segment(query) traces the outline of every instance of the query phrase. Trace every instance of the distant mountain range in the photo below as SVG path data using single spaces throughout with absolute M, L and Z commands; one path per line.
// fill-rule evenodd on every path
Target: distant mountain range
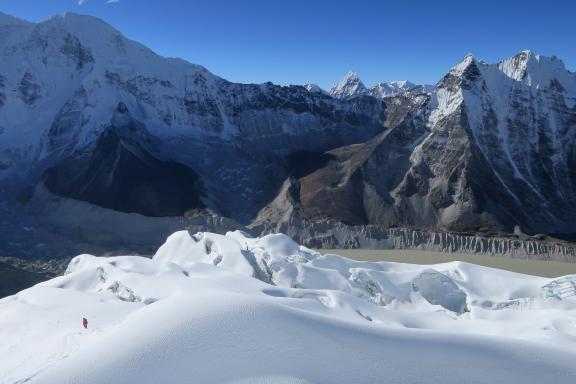
M 208 212 L 246 224 L 332 221 L 355 225 L 370 225 L 483 234 L 542 233 L 576 233 L 576 86 L 576 74 L 567 70 L 561 60 L 525 51 L 495 64 L 487 64 L 469 55 L 447 72 L 436 86 L 418 85 L 405 81 L 378 84 L 368 89 L 354 72 L 350 72 L 328 92 L 315 85 L 233 84 L 192 63 L 159 56 L 96 18 L 74 14 L 54 17 L 42 23 L 31 23 L 0 14 L 0 209 L 9 217 L 22 218 L 21 212 L 38 211 L 46 201 L 78 201 L 90 204 L 86 216 L 102 209 L 142 215 L 139 220 L 151 222 L 160 217 L 182 217 L 188 212 Z M 5 220 L 3 228 L 19 227 Z
M 365 95 L 380 98 L 421 93 L 434 93 L 435 87 L 431 85 L 418 85 L 405 80 L 379 83 L 370 88 L 366 87 L 354 71 L 349 71 L 337 84 L 332 87 L 328 93 L 334 98 L 343 99 L 350 99 Z M 319 87 L 312 84 L 308 84 L 307 89 L 311 91 L 318 91 Z

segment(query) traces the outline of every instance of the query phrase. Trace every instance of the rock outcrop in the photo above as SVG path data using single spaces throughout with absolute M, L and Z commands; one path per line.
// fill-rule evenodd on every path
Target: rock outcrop
M 330 221 L 316 222 L 307 222 L 289 221 L 275 225 L 260 225 L 250 228 L 253 232 L 262 235 L 282 231 L 307 247 L 319 249 L 336 249 L 340 248 L 359 249 L 409 249 L 429 251 L 446 252 L 500 256 L 533 260 L 547 260 L 571 262 L 576 262 L 576 248 L 573 244 L 554 239 L 520 239 L 516 237 L 490 237 L 472 234 L 461 234 L 445 232 L 420 231 L 406 228 L 388 228 L 380 226 L 350 226 L 337 222 Z

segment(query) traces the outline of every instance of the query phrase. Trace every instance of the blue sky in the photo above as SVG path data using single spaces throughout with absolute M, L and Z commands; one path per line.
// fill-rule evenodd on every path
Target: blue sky
M 525 49 L 562 58 L 570 70 L 576 70 L 576 2 L 571 0 L 522 1 L 512 0 L 457 1 L 365 0 L 340 1 L 300 0 L 112 0 L 52 0 L 0 0 L 0 11 L 33 21 L 41 21 L 51 16 L 69 11 L 94 15 L 110 23 L 130 38 L 141 42 L 162 55 L 181 57 L 191 62 L 203 65 L 216 74 L 233 81 L 258 83 L 268 81 L 283 84 L 299 84 L 314 82 L 327 89 L 350 69 L 354 69 L 368 86 L 380 81 L 407 79 L 419 83 L 434 83 L 452 66 L 469 52 L 489 62 L 495 62 Z

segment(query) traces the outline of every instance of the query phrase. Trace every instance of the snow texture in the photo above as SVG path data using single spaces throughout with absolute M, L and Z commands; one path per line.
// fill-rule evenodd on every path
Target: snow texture
M 0 383 L 151 383 L 166 382 L 239 383 L 315 383 L 319 382 L 462 383 L 573 383 L 576 378 L 575 358 L 576 322 L 576 276 L 548 279 L 512 273 L 459 262 L 425 266 L 383 262 L 360 262 L 307 249 L 281 233 L 255 238 L 237 230 L 223 235 L 182 231 L 173 234 L 151 259 L 137 256 L 99 257 L 83 254 L 72 259 L 65 274 L 0 301 Z M 88 329 L 82 328 L 82 317 L 88 318 Z

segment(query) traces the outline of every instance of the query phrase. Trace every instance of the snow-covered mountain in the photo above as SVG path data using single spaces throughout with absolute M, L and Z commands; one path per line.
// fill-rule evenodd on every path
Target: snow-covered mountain
M 354 71 L 350 70 L 342 79 L 329 90 L 330 95 L 335 98 L 344 100 L 354 98 L 363 95 L 367 92 L 367 89 L 358 76 Z
M 574 233 L 575 229 L 572 218 L 576 211 L 574 203 L 576 196 L 576 153 L 574 149 L 576 134 L 576 74 L 567 70 L 561 60 L 523 52 L 516 56 L 496 64 L 486 64 L 469 55 L 439 82 L 435 93 L 430 96 L 398 97 L 387 103 L 387 112 L 398 120 L 382 133 L 363 144 L 343 147 L 326 152 L 329 161 L 298 180 L 299 198 L 295 200 L 301 217 L 328 217 L 354 224 L 375 224 L 456 231 L 512 233 L 516 225 L 528 233 Z
M 392 81 L 394 82 L 378 83 L 367 92 L 377 97 L 385 97 L 404 93 L 411 89 L 415 88 L 417 85 L 407 81 Z
M 510 229 L 517 223 L 530 232 L 573 232 L 572 215 L 576 207 L 573 203 L 575 194 L 576 176 L 573 170 L 576 163 L 576 153 L 572 147 L 576 136 L 576 74 L 566 70 L 562 61 L 554 57 L 543 57 L 527 51 L 496 64 L 488 64 L 478 61 L 470 55 L 450 71 L 438 84 L 436 107 L 432 110 L 428 124 L 430 133 L 415 150 L 411 158 L 411 168 L 402 184 L 412 190 L 415 181 L 418 185 L 417 190 L 428 193 L 429 199 L 424 210 L 437 217 L 442 226 L 449 228 L 465 227 L 478 229 L 488 226 Z M 449 139 L 450 149 L 440 148 Z
M 366 95 L 382 99 L 386 97 L 401 95 L 405 96 L 412 94 L 416 95 L 434 92 L 435 87 L 428 85 L 418 85 L 405 80 L 379 83 L 369 88 L 366 87 L 354 71 L 350 71 L 335 85 L 330 89 L 329 94 L 333 97 L 344 100 Z
M 218 139 L 237 146 L 248 145 L 259 137 L 259 147 L 264 136 L 274 140 L 266 144 L 276 146 L 276 150 L 288 150 L 293 145 L 286 141 L 280 145 L 277 135 L 294 137 L 322 129 L 321 136 L 352 134 L 349 121 L 357 114 L 365 114 L 357 106 L 340 102 L 324 96 L 308 93 L 299 87 L 280 87 L 269 83 L 258 85 L 232 84 L 212 74 L 202 67 L 177 59 L 163 58 L 137 43 L 127 39 L 114 29 L 98 19 L 69 13 L 37 24 L 23 22 L 15 25 L 7 15 L 1 20 L 10 20 L 2 25 L 5 36 L 1 43 L 2 61 L 2 111 L 0 123 L 3 128 L 2 145 L 14 148 L 33 147 L 36 160 L 43 160 L 58 151 L 88 143 L 107 126 L 117 105 L 122 101 L 134 118 L 144 124 L 151 133 L 169 140 L 184 138 Z M 43 140 L 41 148 L 37 146 L 40 136 Z M 323 117 L 312 108 L 327 114 Z M 336 118 L 329 118 L 328 114 L 337 114 Z M 17 155 L 3 153 L 4 157 Z
M 375 97 L 381 98 L 393 96 L 400 95 L 406 96 L 411 94 L 418 95 L 418 94 L 433 93 L 435 89 L 435 86 L 427 85 L 418 85 L 404 80 L 402 81 L 395 81 L 383 83 L 379 83 L 372 87 L 366 93 Z
M 397 382 L 490 383 L 570 383 L 574 382 L 576 286 L 576 276 L 548 279 L 491 269 L 460 262 L 424 266 L 383 262 L 357 262 L 336 255 L 316 253 L 279 234 L 254 239 L 238 231 L 222 235 L 181 231 L 171 235 L 151 259 L 137 256 L 99 257 L 80 255 L 70 261 L 66 274 L 0 300 L 0 383 L 141 383 L 176 382 L 229 383 Z
M 0 14 L 0 212 L 3 216 L 0 254 L 24 256 L 35 255 L 43 248 L 35 246 L 71 235 L 70 241 L 94 237 L 67 231 L 62 219 L 49 214 L 72 201 L 90 203 L 81 209 L 96 223 L 119 212 L 127 213 L 120 221 L 132 222 L 134 213 L 147 229 L 159 217 L 181 218 L 191 211 L 212 213 L 253 227 L 280 222 L 299 229 L 305 222 L 331 220 L 347 224 L 491 234 L 513 234 L 515 226 L 527 234 L 576 233 L 572 218 L 576 211 L 576 153 L 573 148 L 576 113 L 576 74 L 565 69 L 561 60 L 525 52 L 496 64 L 488 64 L 468 56 L 451 70 L 433 89 L 404 82 L 383 83 L 368 89 L 352 71 L 327 94 L 314 85 L 235 84 L 218 77 L 202 67 L 177 59 L 163 58 L 96 18 L 68 13 L 40 23 L 31 23 Z M 23 229 L 48 216 L 59 222 L 42 226 L 42 236 Z M 12 241 L 36 235 L 38 241 Z
M 382 129 L 384 105 L 370 100 L 361 103 L 340 101 L 321 93 L 311 92 L 300 86 L 281 87 L 271 84 L 234 84 L 215 76 L 202 67 L 177 59 L 163 58 L 137 43 L 127 39 L 112 27 L 92 17 L 66 13 L 41 23 L 23 22 L 6 15 L 0 19 L 2 29 L 0 75 L 0 179 L 11 185 L 33 185 L 49 171 L 51 175 L 61 174 L 66 176 L 48 183 L 52 191 L 64 196 L 75 197 L 82 195 L 83 184 L 67 185 L 67 181 L 88 179 L 90 158 L 93 164 L 100 161 L 94 154 L 108 157 L 113 166 L 114 148 L 106 146 L 110 130 L 123 131 L 124 143 L 131 141 L 128 150 L 144 151 L 150 159 L 178 164 L 191 168 L 190 175 L 199 175 L 198 185 L 203 191 L 201 205 L 185 205 L 186 209 L 205 206 L 230 216 L 241 217 L 257 210 L 276 187 L 275 179 L 283 173 L 283 155 L 296 151 L 322 151 L 336 146 L 367 140 Z M 128 194 L 135 193 L 155 203 L 160 192 L 151 184 L 129 186 Z M 124 177 L 127 169 L 106 169 L 113 179 Z M 228 195 L 245 195 L 246 203 L 239 207 Z M 136 134 L 130 127 L 139 127 Z M 253 191 L 246 190 L 249 183 Z

